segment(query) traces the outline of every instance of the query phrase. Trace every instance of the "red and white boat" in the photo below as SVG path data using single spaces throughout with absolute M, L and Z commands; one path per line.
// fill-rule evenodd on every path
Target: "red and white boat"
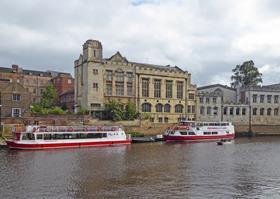
M 235 133 L 234 126 L 229 122 L 198 122 L 182 120 L 179 124 L 172 127 L 168 128 L 164 134 L 164 140 L 168 142 L 169 141 L 209 141 L 213 140 L 214 141 L 224 139 L 234 139 L 235 135 Z
M 130 135 L 126 135 L 123 129 L 117 126 L 109 126 L 99 127 L 85 126 L 81 127 L 67 126 L 27 126 L 25 131 L 21 132 L 17 131 L 13 132 L 13 140 L 6 140 L 8 147 L 12 149 L 39 149 L 62 148 L 86 147 L 97 146 L 101 146 L 124 145 L 131 144 L 131 140 Z

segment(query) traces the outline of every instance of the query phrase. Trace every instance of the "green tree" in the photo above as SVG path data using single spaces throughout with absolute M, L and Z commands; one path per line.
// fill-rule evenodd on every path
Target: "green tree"
M 256 86 L 260 83 L 262 83 L 262 77 L 261 79 L 262 74 L 258 71 L 258 68 L 254 66 L 254 62 L 251 60 L 249 61 L 245 61 L 242 65 L 238 65 L 231 71 L 234 73 L 231 77 L 232 82 L 231 85 L 231 86 L 235 88 L 239 86 L 244 87 L 252 86 Z
M 42 98 L 40 104 L 41 107 L 44 108 L 50 109 L 54 107 L 57 101 L 58 96 L 57 95 L 56 91 L 53 85 L 54 84 L 49 84 L 51 85 L 48 85 L 46 89 L 44 91 L 42 95 Z
M 119 121 L 124 119 L 124 111 L 121 104 L 115 100 L 110 101 L 109 103 L 105 104 L 105 112 L 108 120 L 109 119 L 115 121 Z
M 131 120 L 135 119 L 138 115 L 138 113 L 136 109 L 136 105 L 134 103 L 130 102 L 128 102 L 128 103 L 125 110 L 125 119 L 127 120 Z

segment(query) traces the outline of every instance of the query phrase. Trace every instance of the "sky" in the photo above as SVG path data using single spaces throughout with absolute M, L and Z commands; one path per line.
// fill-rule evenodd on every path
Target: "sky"
M 99 40 L 103 46 L 103 57 L 108 58 L 118 51 L 130 61 L 164 65 L 178 66 L 192 74 L 192 83 L 201 86 L 218 83 L 229 85 L 233 67 L 248 60 L 253 60 L 256 66 L 263 75 L 263 85 L 280 83 L 280 0 L 274 0 L 101 0 L 22 0 L 18 1 L 0 0 L 0 67 L 10 67 L 13 63 L 27 69 L 40 70 L 54 70 L 73 73 L 74 62 L 82 52 L 82 45 L 86 40 L 91 39 Z

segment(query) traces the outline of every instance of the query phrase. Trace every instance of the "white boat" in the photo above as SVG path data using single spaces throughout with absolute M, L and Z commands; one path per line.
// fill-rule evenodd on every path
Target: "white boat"
M 168 128 L 164 134 L 164 140 L 168 142 L 171 141 L 206 141 L 226 139 L 234 139 L 235 135 L 235 133 L 234 126 L 229 122 L 198 122 L 192 121 L 182 120 L 179 124 Z
M 101 127 L 91 126 L 84 126 L 80 127 L 70 126 L 27 126 L 25 131 L 13 131 L 13 140 L 6 140 L 8 147 L 12 149 L 38 149 L 61 148 L 86 147 L 95 146 L 107 146 L 116 145 L 131 144 L 131 140 L 130 135 L 126 135 L 123 129 L 117 126 L 105 126 Z

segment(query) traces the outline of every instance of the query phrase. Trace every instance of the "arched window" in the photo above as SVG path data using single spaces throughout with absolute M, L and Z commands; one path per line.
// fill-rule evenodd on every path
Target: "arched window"
M 234 109 L 232 106 L 230 109 L 230 115 L 233 115 Z
M 242 108 L 242 115 L 246 115 L 246 108 Z
M 169 104 L 165 104 L 164 107 L 164 112 L 170 112 L 171 106 Z
M 264 108 L 261 108 L 260 111 L 260 115 L 264 115 Z
M 270 116 L 271 114 L 271 110 L 273 109 L 269 108 L 267 110 L 267 115 Z
M 159 103 L 159 104 L 156 105 L 156 112 L 162 112 L 163 110 L 163 105 Z
M 253 108 L 253 115 L 257 115 L 257 108 Z
M 142 106 L 142 112 L 151 112 L 151 104 L 149 103 L 143 103 Z
M 178 104 L 176 105 L 175 106 L 175 112 L 178 113 L 183 113 L 183 107 L 184 109 L 183 105 L 179 104 Z
M 274 110 L 274 115 L 277 116 L 279 112 L 279 110 L 280 109 L 276 108 Z

